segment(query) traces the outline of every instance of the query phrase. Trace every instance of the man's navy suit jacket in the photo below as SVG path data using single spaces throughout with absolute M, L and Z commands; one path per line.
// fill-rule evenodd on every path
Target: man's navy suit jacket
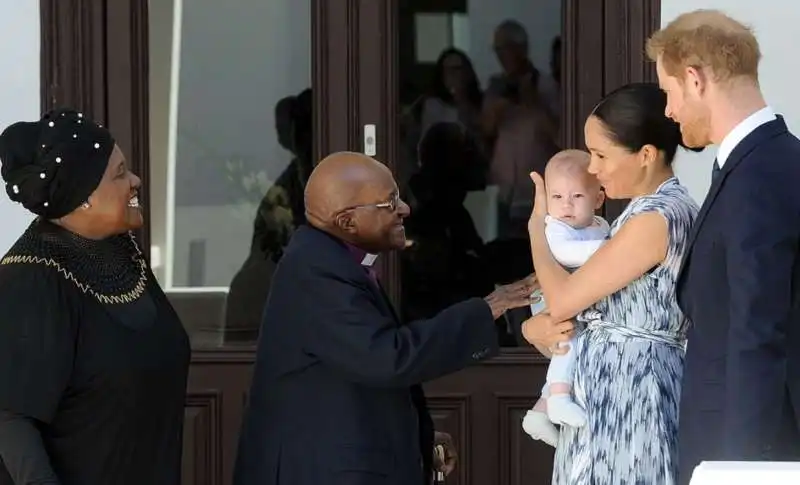
M 679 305 L 692 323 L 688 334 L 679 423 L 680 484 L 688 484 L 693 470 L 701 461 L 800 460 L 800 436 L 798 429 L 800 406 L 800 141 L 789 132 L 782 117 L 755 129 L 735 147 L 713 182 L 693 228 L 690 243 L 677 283 Z
M 494 319 L 487 303 L 477 298 L 450 307 L 432 319 L 401 324 L 386 297 L 342 242 L 306 225 L 297 230 L 277 268 L 263 318 L 251 390 L 240 439 L 234 479 L 234 485 L 323 485 L 345 484 L 420 485 L 429 482 L 434 429 L 420 384 L 460 369 L 496 353 L 498 345 Z

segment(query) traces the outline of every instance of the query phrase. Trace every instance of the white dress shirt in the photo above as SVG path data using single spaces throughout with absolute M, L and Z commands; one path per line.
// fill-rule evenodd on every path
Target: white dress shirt
M 741 122 L 728 133 L 722 141 L 719 146 L 716 159 L 720 168 L 722 168 L 727 159 L 738 144 L 752 132 L 762 125 L 776 119 L 776 115 L 774 111 L 771 107 L 767 106 L 752 114 Z

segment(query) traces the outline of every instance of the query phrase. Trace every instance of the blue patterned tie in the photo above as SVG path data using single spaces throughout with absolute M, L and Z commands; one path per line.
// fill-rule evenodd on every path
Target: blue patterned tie
M 719 165 L 717 159 L 715 159 L 713 164 L 712 173 L 712 183 L 714 183 L 717 179 L 720 174 L 721 170 Z

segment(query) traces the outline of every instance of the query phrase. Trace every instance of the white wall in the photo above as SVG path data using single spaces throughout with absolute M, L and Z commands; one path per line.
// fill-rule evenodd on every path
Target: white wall
M 39 2 L 32 0 L 0 0 L 0 30 L 4 39 L 0 44 L 0 65 L 2 69 L 0 80 L 0 132 L 11 123 L 22 120 L 35 120 L 39 118 L 40 110 L 40 98 L 39 45 L 40 41 Z M 0 182 L 0 255 L 4 254 L 15 241 L 33 218 L 25 209 L 9 200 L 5 191 L 4 183 Z
M 691 11 L 698 8 L 710 8 L 722 10 L 731 16 L 753 27 L 761 47 L 763 58 L 760 69 L 760 81 L 768 103 L 784 116 L 790 128 L 796 133 L 800 133 L 800 99 L 797 93 L 797 80 L 800 75 L 800 57 L 796 53 L 797 26 L 800 22 L 800 5 L 778 0 L 755 1 L 751 0 L 703 0 L 699 3 L 695 0 L 662 0 L 662 26 L 681 13 Z M 700 154 L 682 152 L 676 161 L 677 176 L 689 189 L 698 202 L 703 200 L 710 184 L 712 164 L 716 154 L 716 147 L 710 147 Z

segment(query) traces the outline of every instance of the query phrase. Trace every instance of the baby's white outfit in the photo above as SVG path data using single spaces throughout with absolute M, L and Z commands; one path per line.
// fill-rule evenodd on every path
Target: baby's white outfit
M 582 426 L 585 421 L 585 413 L 567 394 L 551 395 L 549 388 L 552 383 L 572 384 L 575 361 L 574 338 L 568 343 L 569 351 L 562 355 L 553 355 L 549 365 L 545 385 L 540 396 L 547 401 L 547 413 L 531 409 L 526 415 L 523 421 L 523 429 L 535 439 L 541 439 L 554 447 L 559 433 L 553 424 L 565 424 L 573 426 Z M 608 238 L 610 227 L 606 220 L 596 215 L 593 222 L 590 226 L 578 229 L 548 215 L 545 220 L 546 224 L 545 233 L 551 253 L 556 260 L 568 270 L 573 271 L 584 264 Z M 540 291 L 533 294 L 540 300 L 531 305 L 532 314 L 536 315 L 547 308 Z

